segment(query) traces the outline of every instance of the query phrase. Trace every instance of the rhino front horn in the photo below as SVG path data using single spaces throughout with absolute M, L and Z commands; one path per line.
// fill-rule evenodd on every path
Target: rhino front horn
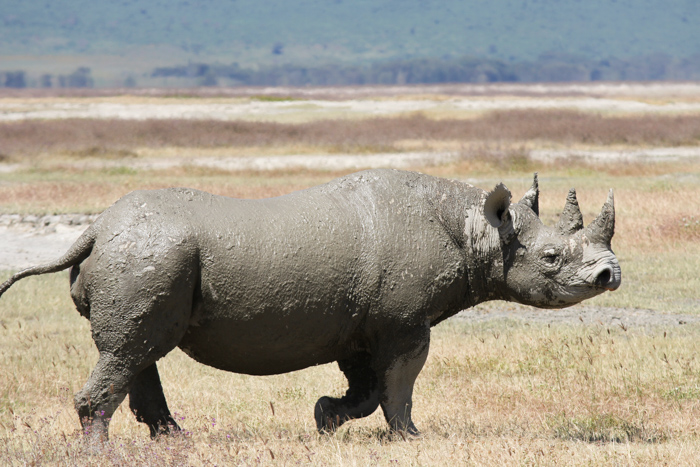
M 557 226 L 557 230 L 564 235 L 572 235 L 580 230 L 584 228 L 583 217 L 577 200 L 575 188 L 571 188 L 569 191 L 564 209 L 560 216 Z
M 615 215 L 613 190 L 610 189 L 607 199 L 600 213 L 597 217 L 586 229 L 586 235 L 592 243 L 601 243 L 609 246 L 614 233 Z

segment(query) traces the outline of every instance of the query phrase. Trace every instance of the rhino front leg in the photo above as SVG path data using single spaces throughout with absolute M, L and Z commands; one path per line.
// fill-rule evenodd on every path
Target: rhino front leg
M 315 418 L 318 431 L 322 433 L 332 432 L 348 420 L 369 416 L 376 410 L 379 404 L 379 396 L 378 379 L 375 372 L 371 367 L 371 356 L 365 352 L 356 355 L 349 359 L 337 362 L 348 380 L 349 387 L 345 395 L 341 398 L 321 397 L 315 407 Z
M 380 353 L 381 359 L 388 363 L 385 370 L 379 372 L 380 402 L 385 418 L 393 431 L 400 431 L 416 436 L 420 434 L 413 422 L 411 417 L 413 388 L 415 381 L 427 358 L 429 349 L 430 331 L 429 327 L 411 336 L 404 335 L 401 344 L 388 345 L 384 353 Z
M 151 439 L 161 434 L 168 434 L 172 431 L 180 431 L 180 429 L 170 412 L 165 398 L 156 364 L 153 363 L 136 376 L 129 392 L 129 407 L 136 417 L 137 421 L 144 423 L 149 427 Z

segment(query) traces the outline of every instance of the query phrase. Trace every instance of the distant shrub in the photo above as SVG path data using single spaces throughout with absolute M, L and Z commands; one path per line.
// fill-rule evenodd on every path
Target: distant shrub
M 1 82 L 3 82 L 5 87 L 14 88 L 22 88 L 26 87 L 26 76 L 24 71 L 7 71 L 9 72 L 0 73 Z
M 63 75 L 59 76 L 59 83 L 60 87 L 79 88 L 92 88 L 94 85 L 94 81 L 91 75 L 91 69 L 86 67 L 80 67 L 69 75 Z

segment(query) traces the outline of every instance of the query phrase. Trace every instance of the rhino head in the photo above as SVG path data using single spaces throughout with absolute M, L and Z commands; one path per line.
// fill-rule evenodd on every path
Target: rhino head
M 499 258 L 493 258 L 499 265 L 497 273 L 502 291 L 499 298 L 544 308 L 559 308 L 573 305 L 603 292 L 617 289 L 621 282 L 621 270 L 616 257 L 611 248 L 615 219 L 613 192 L 609 192 L 607 200 L 597 218 L 585 228 L 574 188 L 569 191 L 564 209 L 556 226 L 550 227 L 544 225 L 539 217 L 537 173 L 533 185 L 518 203 L 511 203 L 511 192 L 501 183 L 486 195 L 482 205 L 484 217 L 498 232 Z

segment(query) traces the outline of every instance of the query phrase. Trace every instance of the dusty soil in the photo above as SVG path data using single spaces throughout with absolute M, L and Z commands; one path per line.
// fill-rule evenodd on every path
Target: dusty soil
M 0 88 L 0 98 L 21 98 L 74 97 L 89 98 L 122 96 L 126 95 L 146 98 L 161 97 L 233 98 L 266 96 L 271 97 L 338 100 L 384 97 L 423 96 L 491 96 L 498 95 L 521 96 L 577 96 L 610 97 L 645 96 L 649 98 L 686 98 L 700 96 L 700 82 L 637 82 L 533 83 L 469 83 L 398 85 L 328 86 L 306 87 L 255 87 L 249 86 L 231 87 L 173 88 L 34 88 Z
M 181 100 L 150 102 L 126 102 L 119 100 L 103 102 L 78 100 L 17 100 L 11 99 L 0 101 L 0 121 L 15 121 L 31 119 L 91 118 L 144 120 L 149 119 L 162 119 L 233 120 L 274 120 L 332 118 L 344 118 L 397 115 L 414 112 L 424 112 L 442 114 L 467 113 L 500 110 L 527 109 L 567 109 L 583 111 L 613 113 L 667 113 L 700 112 L 700 102 L 685 101 L 681 102 L 663 100 L 651 101 L 640 98 L 617 99 L 606 97 L 540 97 L 536 98 L 495 96 L 497 97 L 452 97 L 444 99 L 418 99 L 409 97 L 395 100 L 357 99 L 338 101 L 313 99 L 306 100 L 261 101 L 245 99 L 230 100 L 226 102 L 185 102 Z
M 83 170 L 127 167 L 140 170 L 162 170 L 177 167 L 194 167 L 216 169 L 230 171 L 268 171 L 298 169 L 337 171 L 382 167 L 399 168 L 421 167 L 445 164 L 459 159 L 460 154 L 456 152 L 418 152 L 363 154 L 338 154 L 259 156 L 214 156 L 198 155 L 195 150 L 186 150 L 187 154 L 178 155 L 170 157 L 142 157 L 126 159 L 102 159 L 64 160 L 57 164 L 64 168 Z M 0 163 L 0 173 L 8 173 L 27 167 L 18 163 Z M 698 148 L 698 158 L 700 158 L 700 148 Z
M 602 307 L 582 304 L 568 308 L 555 310 L 544 310 L 522 305 L 507 303 L 502 306 L 487 306 L 463 311 L 455 318 L 466 320 L 472 323 L 476 323 L 499 320 L 504 321 L 511 321 L 519 324 L 528 323 L 553 324 L 569 324 L 576 325 L 582 323 L 587 325 L 618 326 L 625 330 L 630 328 L 665 327 L 673 327 L 700 323 L 700 316 L 681 314 L 665 313 L 649 309 L 623 308 Z
M 25 216 L 15 214 L 11 215 L 0 215 L 0 244 L 2 248 L 0 252 L 0 270 L 17 270 L 44 263 L 60 257 L 97 216 L 77 214 L 73 215 L 56 215 L 39 217 L 31 215 Z
M 466 320 L 471 323 L 494 322 L 512 322 L 526 325 L 530 323 L 555 324 L 618 326 L 624 328 L 666 328 L 700 323 L 700 316 L 680 314 L 669 314 L 647 309 L 619 308 L 598 307 L 584 304 L 560 310 L 539 310 L 531 307 L 508 303 L 500 305 L 491 304 L 464 311 L 452 319 Z M 3 247 L 0 253 L 0 271 L 18 270 L 51 261 L 61 256 L 97 216 L 78 214 L 52 215 L 40 217 L 31 215 L 24 216 L 16 215 L 0 215 L 0 243 Z
M 420 112 L 435 115 L 468 115 L 487 111 L 518 109 L 564 109 L 605 113 L 649 113 L 674 114 L 700 111 L 700 83 L 592 83 L 528 84 L 503 83 L 497 84 L 454 84 L 450 85 L 275 88 L 188 89 L 83 90 L 78 92 L 29 90 L 18 92 L 7 89 L 0 91 L 0 120 L 5 122 L 32 119 L 94 118 L 145 120 L 149 119 L 262 120 L 285 121 L 334 118 L 362 118 Z M 192 96 L 198 99 L 183 99 L 182 96 Z

